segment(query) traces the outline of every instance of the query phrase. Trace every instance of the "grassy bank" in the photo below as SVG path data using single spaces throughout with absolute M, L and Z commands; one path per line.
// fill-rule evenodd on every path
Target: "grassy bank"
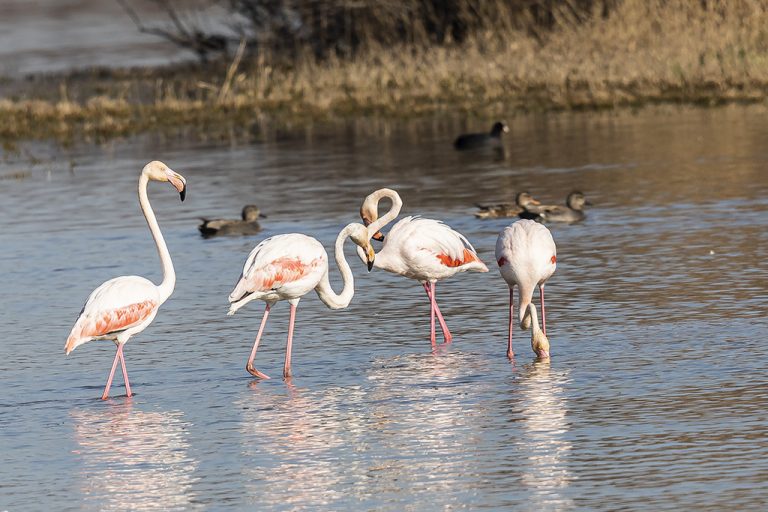
M 757 1 L 707 2 L 676 0 L 623 0 L 607 17 L 597 13 L 581 23 L 562 20 L 545 39 L 512 29 L 475 34 L 460 46 L 371 48 L 351 58 L 298 58 L 289 65 L 278 65 L 263 58 L 171 69 L 93 73 L 48 78 L 23 84 L 5 84 L 5 99 L 0 100 L 1 139 L 103 137 L 177 128 L 208 130 L 218 127 L 245 126 L 250 118 L 266 115 L 317 118 L 374 114 L 401 117 L 448 111 L 487 117 L 525 110 L 604 108 L 662 102 L 717 104 L 731 101 L 764 102 L 768 94 L 768 5 Z

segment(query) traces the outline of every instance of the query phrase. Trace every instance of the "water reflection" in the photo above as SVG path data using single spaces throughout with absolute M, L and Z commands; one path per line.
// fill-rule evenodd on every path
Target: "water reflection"
M 377 447 L 372 450 L 371 487 L 367 492 L 394 500 L 403 500 L 402 483 L 408 481 L 410 495 L 403 503 L 415 503 L 419 507 L 433 508 L 439 504 L 445 506 L 461 502 L 460 495 L 476 493 L 481 484 L 486 462 L 478 450 L 483 444 L 482 420 L 488 412 L 479 397 L 485 394 L 493 384 L 486 379 L 474 379 L 473 375 L 487 373 L 485 361 L 473 354 L 453 351 L 450 345 L 441 347 L 437 353 L 411 354 L 375 360 L 367 373 L 370 389 L 367 399 L 373 424 L 370 429 L 368 440 Z
M 573 446 L 566 438 L 569 430 L 567 400 L 564 386 L 568 380 L 568 370 L 553 370 L 550 360 L 537 360 L 523 369 L 524 376 L 519 380 L 519 391 L 525 406 L 520 409 L 522 430 L 525 434 L 518 439 L 520 452 L 527 462 L 527 468 L 522 474 L 522 483 L 532 491 L 533 510 L 541 510 L 571 508 L 574 502 L 564 494 L 573 478 L 568 468 L 568 460 Z
M 155 411 L 147 412 L 135 409 L 132 399 L 119 403 L 111 403 L 105 408 L 72 410 L 70 414 L 73 422 L 75 438 L 78 448 L 74 453 L 82 462 L 79 477 L 80 488 L 84 503 L 102 510 L 185 510 L 193 507 L 191 492 L 197 462 L 189 456 L 188 426 L 181 411 Z
M 243 442 L 243 455 L 249 461 L 245 466 L 246 495 L 252 504 L 314 505 L 330 505 L 338 496 L 338 491 L 332 488 L 340 483 L 341 475 L 338 460 L 331 454 L 344 444 L 345 429 L 349 427 L 339 413 L 338 403 L 349 390 L 331 389 L 320 393 L 294 386 L 289 379 L 283 388 L 275 389 L 255 380 L 249 386 L 251 392 L 245 394 L 234 403 L 242 412 L 241 433 Z

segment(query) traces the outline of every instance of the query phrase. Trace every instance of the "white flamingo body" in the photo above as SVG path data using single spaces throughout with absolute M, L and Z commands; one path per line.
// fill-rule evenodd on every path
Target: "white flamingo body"
M 274 303 L 283 300 L 297 300 L 317 287 L 323 276 L 329 272 L 327 252 L 319 241 L 303 234 L 294 233 L 273 236 L 259 243 L 249 255 L 245 263 L 241 277 L 230 295 L 230 316 L 248 302 L 256 299 Z M 246 293 L 250 294 L 245 300 L 237 300 Z
M 150 281 L 140 276 L 121 276 L 107 281 L 95 289 L 88 298 L 66 341 L 64 353 L 68 354 L 77 347 L 92 340 L 113 340 L 117 346 L 117 350 L 110 374 L 102 398 L 107 399 L 118 361 L 121 362 L 126 388 L 127 396 L 132 396 L 123 354 L 123 346 L 134 335 L 144 330 L 154 319 L 160 307 L 170 296 L 175 286 L 175 273 L 169 253 L 147 195 L 147 185 L 150 180 L 154 181 L 169 182 L 177 189 L 183 201 L 186 191 L 186 180 L 159 161 L 152 161 L 143 168 L 138 185 L 139 203 L 157 247 L 163 270 L 163 279 L 160 285 L 156 285 Z
M 495 253 L 501 274 L 510 289 L 510 314 L 508 356 L 512 357 L 513 287 L 518 286 L 519 308 L 519 317 L 522 328 L 527 329 L 532 315 L 526 314 L 536 286 L 540 289 L 542 313 L 542 324 L 544 335 L 546 331 L 543 289 L 546 281 L 551 277 L 556 268 L 556 247 L 550 231 L 544 226 L 532 220 L 519 220 L 503 230 L 498 236 Z
M 107 281 L 95 289 L 88 298 L 71 332 L 67 345 L 67 354 L 76 347 L 92 340 L 112 340 L 121 343 L 126 343 L 130 337 L 144 330 L 153 320 L 163 302 L 157 286 L 147 279 L 139 276 L 121 276 Z M 132 313 L 131 318 L 120 322 L 120 318 Z M 109 324 L 109 329 L 102 328 L 99 324 Z
M 347 308 L 354 294 L 354 278 L 342 250 L 346 239 L 351 237 L 353 241 L 364 249 L 368 259 L 369 271 L 372 266 L 374 254 L 368 240 L 368 230 L 362 225 L 353 223 L 345 227 L 338 235 L 335 246 L 335 258 L 343 279 L 343 290 L 337 295 L 330 286 L 328 256 L 322 244 L 314 238 L 301 234 L 289 234 L 277 235 L 264 240 L 253 249 L 246 260 L 240 279 L 229 296 L 230 307 L 228 315 L 232 315 L 250 301 L 258 299 L 266 303 L 264 315 L 250 356 L 246 366 L 247 371 L 258 378 L 270 378 L 253 367 L 253 362 L 272 305 L 281 300 L 287 300 L 291 305 L 291 311 L 284 369 L 284 377 L 291 377 L 291 350 L 296 308 L 301 298 L 314 289 L 323 303 L 331 309 Z
M 477 257 L 476 251 L 465 237 L 440 221 L 413 216 L 409 216 L 398 221 L 387 234 L 382 248 L 376 255 L 374 267 L 426 283 L 432 283 L 452 276 L 460 272 L 471 271 L 488 272 L 487 266 Z
M 464 236 L 438 220 L 427 219 L 416 216 L 410 216 L 402 219 L 395 224 L 383 240 L 383 247 L 376 255 L 373 266 L 421 282 L 430 300 L 430 341 L 436 343 L 435 322 L 436 315 L 443 331 L 446 342 L 451 342 L 452 336 L 436 303 L 436 282 L 462 272 L 470 271 L 487 272 L 488 268 L 479 258 L 471 244 Z M 369 232 L 375 238 L 381 228 L 397 216 L 402 206 L 402 201 L 397 193 L 390 189 L 380 189 L 366 197 L 361 208 L 361 217 L 368 226 Z M 385 197 L 392 201 L 392 208 L 382 217 L 378 219 L 378 202 Z M 358 254 L 363 257 L 359 249 Z

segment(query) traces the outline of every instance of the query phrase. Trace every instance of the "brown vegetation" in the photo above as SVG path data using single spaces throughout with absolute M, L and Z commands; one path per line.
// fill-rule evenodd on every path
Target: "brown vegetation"
M 577 18 L 563 13 L 543 40 L 540 34 L 503 24 L 502 28 L 477 30 L 460 44 L 375 46 L 347 58 L 333 54 L 319 58 L 312 52 L 296 56 L 288 65 L 266 57 L 243 58 L 241 62 L 145 73 L 137 78 L 121 71 L 104 79 L 92 76 L 68 80 L 70 93 L 60 92 L 57 98 L 26 92 L 11 100 L 0 100 L 0 137 L 9 138 L 136 133 L 143 130 L 192 125 L 201 127 L 238 122 L 262 114 L 315 117 L 369 114 L 409 116 L 445 111 L 491 116 L 518 110 L 597 108 L 670 101 L 714 104 L 730 101 L 765 101 L 768 88 L 768 5 L 761 1 L 623 0 L 606 16 L 602 4 L 590 15 Z

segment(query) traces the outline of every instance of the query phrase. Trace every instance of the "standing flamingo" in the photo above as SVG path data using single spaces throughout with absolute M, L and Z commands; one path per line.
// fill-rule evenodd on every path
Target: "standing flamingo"
M 451 342 L 452 336 L 436 303 L 436 281 L 453 276 L 457 273 L 467 271 L 488 272 L 488 268 L 479 258 L 475 250 L 465 237 L 440 221 L 411 216 L 403 218 L 394 225 L 385 238 L 378 230 L 398 215 L 402 204 L 399 194 L 393 190 L 384 188 L 376 191 L 366 197 L 361 208 L 361 216 L 373 238 L 384 242 L 382 249 L 376 255 L 374 266 L 421 282 L 430 300 L 430 341 L 436 344 L 435 316 L 437 316 L 446 342 Z M 378 220 L 378 204 L 382 198 L 389 198 L 392 202 L 392 208 Z M 365 256 L 358 250 L 360 258 Z
M 159 286 L 142 277 L 136 276 L 122 276 L 107 281 L 94 290 L 88 298 L 66 342 L 65 351 L 67 355 L 78 346 L 92 340 L 109 339 L 116 343 L 117 349 L 109 377 L 101 399 L 107 400 L 118 361 L 120 361 L 128 398 L 132 395 L 123 354 L 123 347 L 132 336 L 144 330 L 154 319 L 160 306 L 167 300 L 174 290 L 175 282 L 175 273 L 169 253 L 147 195 L 147 185 L 149 181 L 169 182 L 175 187 L 183 202 L 186 192 L 186 179 L 158 161 L 152 161 L 143 168 L 138 183 L 139 203 L 157 247 L 163 269 L 163 280 Z
M 509 331 L 507 356 L 512 358 L 513 310 L 514 303 L 513 296 L 514 286 L 518 286 L 520 326 L 524 329 L 529 329 L 532 316 L 536 316 L 535 309 L 530 315 L 526 314 L 532 301 L 534 288 L 539 285 L 542 313 L 542 324 L 543 334 L 546 335 L 544 300 L 544 284 L 556 269 L 556 247 L 550 231 L 544 226 L 534 221 L 525 219 L 517 221 L 504 229 L 498 236 L 495 253 L 502 277 L 508 284 L 510 291 Z M 548 349 L 536 352 L 541 357 L 549 357 Z
M 342 309 L 348 306 L 354 294 L 354 279 L 343 252 L 344 243 L 348 237 L 365 251 L 369 272 L 372 268 L 375 254 L 369 240 L 367 228 L 361 224 L 353 223 L 346 226 L 338 235 L 335 245 L 335 258 L 343 279 L 343 290 L 337 295 L 330 286 L 328 256 L 321 243 L 312 237 L 297 233 L 278 235 L 265 239 L 254 248 L 247 258 L 240 278 L 229 296 L 230 307 L 228 315 L 232 315 L 247 303 L 255 299 L 263 300 L 266 304 L 264 313 L 246 368 L 251 375 L 263 379 L 269 379 L 267 375 L 254 368 L 253 362 L 271 307 L 278 301 L 287 299 L 290 304 L 290 315 L 284 369 L 284 378 L 291 378 L 291 351 L 296 309 L 301 298 L 314 289 L 323 303 L 331 309 Z

